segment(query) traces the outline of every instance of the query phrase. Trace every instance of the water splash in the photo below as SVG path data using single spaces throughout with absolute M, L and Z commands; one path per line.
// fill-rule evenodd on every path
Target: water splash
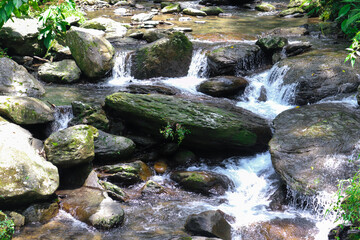
M 134 78 L 130 75 L 131 73 L 131 63 L 130 59 L 129 61 L 130 51 L 118 51 L 116 55 L 115 60 L 115 64 L 112 71 L 112 78 L 107 82 L 111 85 L 115 85 L 119 86 L 124 85 L 130 82 Z
M 73 117 L 72 107 L 70 106 L 59 106 L 56 108 L 55 115 L 54 113 L 55 120 L 51 125 L 51 132 L 56 132 L 63 129 L 67 128 L 69 123 L 74 116 Z

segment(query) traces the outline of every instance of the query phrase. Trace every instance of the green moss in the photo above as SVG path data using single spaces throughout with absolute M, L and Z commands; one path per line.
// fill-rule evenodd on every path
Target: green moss
M 204 182 L 205 178 L 203 175 L 197 173 L 193 173 L 185 179 L 188 181 L 199 182 Z

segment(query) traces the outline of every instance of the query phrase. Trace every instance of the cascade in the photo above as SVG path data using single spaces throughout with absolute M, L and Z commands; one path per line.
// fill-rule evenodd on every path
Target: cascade
M 73 117 L 72 107 L 70 106 L 60 106 L 56 107 L 55 115 L 55 120 L 51 125 L 51 133 L 54 132 L 64 129 L 68 127 L 68 124 L 74 116 Z
M 130 51 L 118 51 L 115 58 L 115 63 L 112 72 L 112 76 L 108 83 L 112 85 L 123 85 L 127 83 L 131 80 L 133 79 L 130 74 L 131 74 L 131 61 L 129 61 L 129 57 Z
M 207 75 L 207 58 L 205 54 L 205 51 L 201 48 L 197 48 L 199 49 L 194 50 L 192 57 L 192 58 L 188 72 L 188 77 L 192 77 L 205 78 Z

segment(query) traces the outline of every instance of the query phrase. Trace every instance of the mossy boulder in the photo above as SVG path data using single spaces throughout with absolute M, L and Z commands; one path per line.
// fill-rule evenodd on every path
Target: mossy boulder
M 27 208 L 23 213 L 25 217 L 26 221 L 26 223 L 41 223 L 43 224 L 48 222 L 58 214 L 59 210 L 59 204 L 55 202 L 51 203 L 46 203 L 34 204 Z
M 244 91 L 245 89 L 248 85 L 248 81 L 243 78 L 239 77 L 227 76 L 222 76 L 218 77 L 215 77 L 205 81 L 200 84 L 197 88 L 197 90 L 208 95 L 215 97 L 231 97 Z
M 17 63 L 11 59 L 4 57 L 0 58 L 0 95 L 25 96 L 34 97 L 38 97 L 42 96 L 45 92 L 45 90 L 40 82 L 33 77 L 25 68 Z
M 280 28 L 275 28 L 265 33 L 266 36 L 276 36 L 291 37 L 295 37 L 307 35 L 309 34 L 309 31 L 304 27 L 278 27 Z
M 100 130 L 107 131 L 109 128 L 109 120 L 100 105 L 91 104 L 78 101 L 71 102 L 74 118 L 70 121 L 69 125 L 75 125 L 84 124 L 91 125 L 96 128 Z
M 207 171 L 178 171 L 172 173 L 170 177 L 173 181 L 177 182 L 180 186 L 189 191 L 200 193 L 207 195 L 215 194 L 216 195 L 221 195 L 234 186 L 233 182 L 226 176 L 221 174 L 216 173 Z
M 95 149 L 95 158 L 97 162 L 107 162 L 116 161 L 118 162 L 125 159 L 129 158 L 133 153 L 135 149 L 135 144 L 132 140 L 125 137 L 113 135 L 114 134 L 109 134 L 99 130 L 99 135 L 96 139 L 94 143 Z
M 208 15 L 204 12 L 200 10 L 192 8 L 186 8 L 181 12 L 184 12 L 182 13 L 186 15 L 197 16 L 206 16 Z
M 133 76 L 138 79 L 144 79 L 156 77 L 177 77 L 186 76 L 191 62 L 193 48 L 192 44 L 184 34 L 179 32 L 175 32 L 168 37 L 160 39 L 137 50 L 132 56 L 132 64 L 131 71 Z
M 172 4 L 171 3 L 169 4 L 168 5 L 163 7 L 161 11 L 161 13 L 166 14 L 174 13 L 179 12 L 181 11 L 180 4 L 176 3 Z
M 276 9 L 276 7 L 269 3 L 266 3 L 264 2 L 260 4 L 255 6 L 255 9 L 262 12 L 268 12 L 275 11 Z
M 56 132 L 52 134 L 45 140 L 44 147 L 48 161 L 61 168 L 66 168 L 74 166 L 85 163 L 89 163 L 93 160 L 95 155 L 94 148 L 94 140 L 98 135 L 98 130 L 92 126 L 86 125 L 77 125 L 60 131 Z
M 360 111 L 346 106 L 347 105 L 332 103 L 324 103 L 322 104 L 309 105 L 288 110 L 281 113 L 274 120 L 274 135 L 272 139 L 269 143 L 272 162 L 275 169 L 291 188 L 303 194 L 314 195 L 320 192 L 325 191 L 331 193 L 337 190 L 338 180 L 351 178 L 358 168 L 356 166 L 359 162 L 357 156 L 360 137 L 358 133 L 360 130 Z
M 62 83 L 63 84 L 76 82 L 80 79 L 81 71 L 74 60 L 71 60 L 67 59 L 69 60 L 64 60 L 57 62 L 53 62 L 45 63 L 39 67 L 38 71 L 38 75 L 40 79 L 46 82 Z
M 98 17 L 84 22 L 81 26 L 83 28 L 93 29 L 105 31 L 105 38 L 109 40 L 109 41 L 124 37 L 127 31 L 127 28 L 121 23 L 113 20 L 109 18 Z
M 100 204 L 99 208 L 96 213 L 92 215 L 89 219 L 92 225 L 97 228 L 104 229 L 109 229 L 120 225 L 123 223 L 125 215 L 124 211 L 119 203 L 109 198 L 105 198 Z
M 266 63 L 266 59 L 263 52 L 259 46 L 255 45 L 248 44 L 242 43 L 244 44 L 237 44 L 224 47 L 220 47 L 213 50 L 207 54 L 208 62 L 209 72 L 211 76 L 226 75 L 245 75 L 250 72 L 264 66 Z
M 58 169 L 51 163 L 47 161 L 32 147 L 32 143 L 35 139 L 32 137 L 31 133 L 17 125 L 5 122 L 0 122 L 0 205 L 4 208 L 12 206 L 21 206 L 49 198 L 59 186 L 59 178 Z
M 47 123 L 53 121 L 54 121 L 54 111 L 43 102 L 39 99 L 28 97 L 4 96 L 0 96 L 0 115 L 12 121 L 17 124 L 24 124 L 22 125 L 35 124 Z
M 279 16 L 282 17 L 283 17 L 296 14 L 304 14 L 305 12 L 305 10 L 303 8 L 299 7 L 295 7 L 293 8 L 289 8 L 284 10 L 279 13 Z
M 285 47 L 288 43 L 288 41 L 286 38 L 277 36 L 271 36 L 273 37 L 268 37 L 260 38 L 256 43 L 256 45 L 260 46 L 260 48 L 264 51 L 269 53 L 273 53 L 276 51 L 278 51 Z
M 208 151 L 227 150 L 230 152 L 251 152 L 266 148 L 271 134 L 267 121 L 248 111 L 241 108 L 226 106 L 217 107 L 204 104 L 204 103 L 187 100 L 179 97 L 158 95 L 157 94 L 149 95 L 122 93 L 116 93 L 106 97 L 105 101 L 106 111 L 110 114 L 115 114 L 123 120 L 127 126 L 140 130 L 143 134 L 148 133 L 159 138 L 164 137 L 158 132 L 170 123 L 178 123 L 191 132 L 186 136 L 182 144 L 192 149 L 200 149 Z
M 116 185 L 112 183 L 105 181 L 101 181 L 100 179 L 100 185 L 106 190 L 107 190 L 108 195 L 113 199 L 119 201 L 126 202 L 129 198 L 129 197 L 125 191 L 123 189 Z
M 87 77 L 92 78 L 99 78 L 104 77 L 107 73 L 111 71 L 114 65 L 114 57 L 115 51 L 111 43 L 104 38 L 104 32 L 97 30 L 73 27 L 66 33 L 66 42 L 69 47 L 74 58 L 78 66 Z
M 141 189 L 141 194 L 144 195 L 153 194 L 157 194 L 166 193 L 166 189 L 158 183 L 152 180 L 148 180 Z
M 208 7 L 204 7 L 200 9 L 200 10 L 204 12 L 208 15 L 219 15 L 219 14 L 224 12 L 222 8 L 215 6 L 210 6 Z
M 225 5 L 236 6 L 243 6 L 247 4 L 252 4 L 258 2 L 255 0 L 237 0 L 239 1 L 233 0 L 201 0 L 199 3 L 202 5 L 212 5 L 221 6 Z

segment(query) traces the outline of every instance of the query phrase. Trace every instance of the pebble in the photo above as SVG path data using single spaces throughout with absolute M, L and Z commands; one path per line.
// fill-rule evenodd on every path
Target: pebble
M 180 16 L 179 21 L 192 21 L 192 18 L 188 17 L 181 17 Z
M 205 21 L 196 21 L 193 23 L 200 24 L 205 24 L 207 22 Z

